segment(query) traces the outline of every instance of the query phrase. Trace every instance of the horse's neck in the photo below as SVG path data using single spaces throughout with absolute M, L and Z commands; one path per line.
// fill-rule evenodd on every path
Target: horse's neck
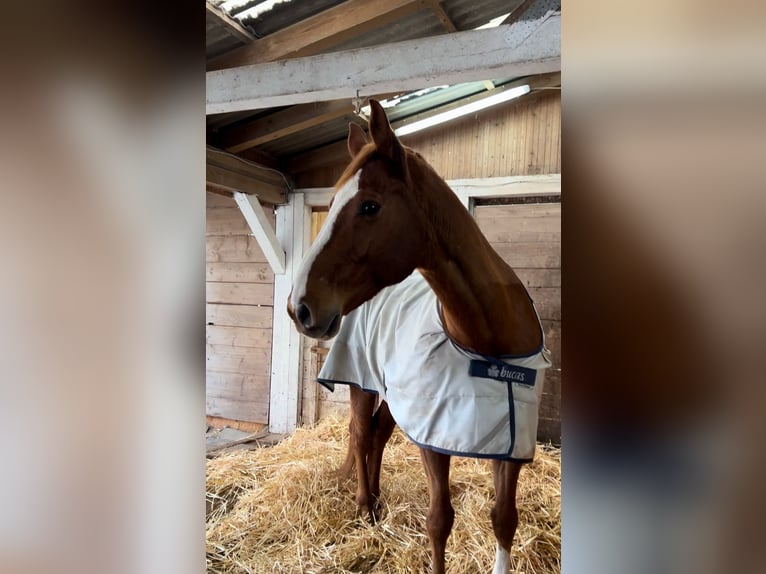
M 491 247 L 471 216 L 445 184 L 441 182 L 445 188 L 434 190 L 440 192 L 428 210 L 438 210 L 439 216 L 432 211 L 432 219 L 435 223 L 432 236 L 432 248 L 420 270 L 440 301 L 446 330 L 450 337 L 462 346 L 481 353 L 496 356 L 506 354 L 527 354 L 538 348 L 542 342 L 538 319 L 524 286 L 512 270 Z

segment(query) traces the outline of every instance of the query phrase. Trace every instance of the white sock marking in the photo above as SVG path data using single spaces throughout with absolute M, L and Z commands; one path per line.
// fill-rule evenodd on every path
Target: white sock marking
M 509 574 L 510 566 L 510 556 L 509 552 L 502 548 L 498 544 L 496 548 L 496 554 L 494 566 L 493 570 L 493 574 Z
M 295 309 L 306 293 L 306 286 L 309 273 L 316 258 L 331 238 L 336 219 L 339 213 L 343 208 L 359 191 L 359 182 L 361 169 L 341 187 L 335 196 L 326 220 L 320 232 L 312 245 L 305 255 L 302 263 L 294 278 L 291 305 Z

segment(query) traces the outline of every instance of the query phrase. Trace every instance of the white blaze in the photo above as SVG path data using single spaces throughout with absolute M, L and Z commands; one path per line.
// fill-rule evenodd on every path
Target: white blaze
M 294 280 L 291 300 L 291 304 L 294 309 L 305 295 L 307 280 L 314 261 L 324 248 L 332 236 L 337 216 L 343 208 L 359 191 L 359 182 L 361 169 L 340 188 L 335 196 L 327 218 L 319 234 L 306 254 Z

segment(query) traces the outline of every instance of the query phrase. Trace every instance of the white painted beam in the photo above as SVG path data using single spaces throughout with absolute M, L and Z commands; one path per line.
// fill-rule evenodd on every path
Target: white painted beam
M 560 12 L 550 12 L 535 22 L 524 21 L 491 29 L 469 31 L 366 48 L 276 62 L 207 72 L 206 85 L 206 113 L 210 114 L 371 95 L 506 76 L 522 76 L 553 72 L 561 70 L 560 43 L 561 29 Z
M 304 203 L 304 196 L 300 193 L 289 194 L 288 203 L 277 208 L 276 228 L 277 236 L 287 252 L 285 274 L 275 275 L 271 367 L 269 421 L 270 432 L 279 433 L 292 432 L 298 426 L 301 401 L 302 339 L 289 317 L 286 310 L 288 297 L 291 290 L 294 274 L 301 262 L 306 245 L 307 233 L 306 221 L 311 219 L 308 215 L 309 209 Z
M 273 271 L 276 275 L 285 274 L 285 254 L 275 234 L 257 197 L 239 192 L 234 192 L 233 195 L 235 200 Z
M 470 200 L 508 197 L 541 196 L 546 195 L 556 196 L 561 194 L 561 174 L 547 174 L 543 175 L 532 175 L 447 180 L 447 183 L 465 206 L 470 209 Z M 334 192 L 334 188 L 325 187 L 323 188 L 304 188 L 296 190 L 305 196 L 305 205 L 315 207 L 327 207 Z
M 473 200 L 509 197 L 547 196 L 556 196 L 561 194 L 561 174 L 540 175 L 463 179 L 451 180 L 447 182 L 459 197 Z

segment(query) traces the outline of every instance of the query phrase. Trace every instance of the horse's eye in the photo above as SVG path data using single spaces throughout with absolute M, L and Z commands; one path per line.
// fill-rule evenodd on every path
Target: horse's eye
M 380 210 L 381 206 L 377 203 L 373 201 L 363 201 L 359 208 L 359 214 L 365 216 L 373 216 L 377 214 Z

